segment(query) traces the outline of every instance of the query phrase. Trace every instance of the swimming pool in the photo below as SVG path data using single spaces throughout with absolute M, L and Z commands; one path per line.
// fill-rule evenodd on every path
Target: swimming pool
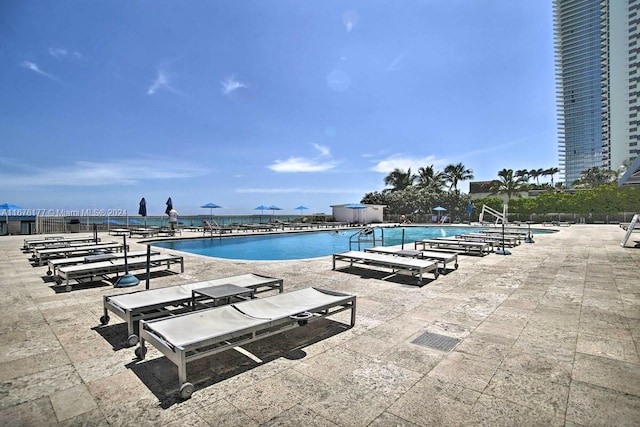
M 349 243 L 350 237 L 358 231 L 354 230 L 306 232 L 234 237 L 176 240 L 153 243 L 154 246 L 213 257 L 229 259 L 258 260 L 264 261 L 273 260 L 290 260 L 322 257 L 336 253 L 350 250 Z M 382 245 L 382 236 L 385 246 L 400 245 L 404 242 L 407 247 L 413 249 L 413 242 L 417 240 L 438 237 L 443 237 L 479 231 L 482 228 L 464 227 L 390 227 L 390 228 L 375 228 L 376 245 Z M 356 250 L 372 246 L 372 242 L 359 247 L 352 245 L 351 249 Z

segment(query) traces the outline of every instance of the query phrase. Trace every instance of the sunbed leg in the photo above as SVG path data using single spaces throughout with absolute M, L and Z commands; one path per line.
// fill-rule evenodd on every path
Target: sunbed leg
M 351 314 L 351 327 L 353 327 L 355 326 L 356 316 L 356 302 L 355 297 L 352 303 Z
M 145 344 L 144 338 L 140 338 L 140 347 L 136 348 L 134 352 L 136 356 L 139 360 L 144 360 L 147 350 Z

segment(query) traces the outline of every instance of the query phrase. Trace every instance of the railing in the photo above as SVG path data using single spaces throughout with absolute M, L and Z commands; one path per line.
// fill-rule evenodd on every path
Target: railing
M 361 250 L 363 245 L 366 244 L 371 246 L 375 246 L 384 245 L 384 228 L 378 227 L 365 227 L 352 234 L 349 238 L 349 250 L 353 250 L 353 246 L 357 245 L 357 250 Z M 377 235 L 376 230 L 380 230 L 380 236 L 378 239 Z

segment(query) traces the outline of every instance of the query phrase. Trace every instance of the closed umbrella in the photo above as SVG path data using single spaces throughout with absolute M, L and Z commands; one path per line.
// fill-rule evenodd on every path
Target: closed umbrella
M 166 215 L 169 215 L 171 210 L 173 209 L 173 206 L 171 197 L 170 196 L 166 202 L 166 207 L 165 211 Z
M 9 233 L 9 227 L 8 222 L 9 210 L 19 210 L 24 209 L 21 207 L 13 204 L 7 203 L 5 203 L 0 205 L 0 210 L 4 210 L 5 212 L 7 231 L 7 236 Z
M 146 220 L 147 212 L 146 201 L 144 197 L 140 200 L 139 205 L 139 207 L 138 214 L 145 218 L 145 228 L 146 226 Z

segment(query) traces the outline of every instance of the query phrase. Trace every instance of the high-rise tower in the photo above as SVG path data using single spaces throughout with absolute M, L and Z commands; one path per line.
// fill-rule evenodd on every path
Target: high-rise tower
M 618 170 L 625 161 L 633 160 L 640 152 L 638 133 L 639 105 L 638 86 L 640 77 L 638 40 L 640 20 L 640 0 L 554 0 L 554 13 L 559 151 L 561 178 L 568 187 L 587 169 L 594 167 Z

